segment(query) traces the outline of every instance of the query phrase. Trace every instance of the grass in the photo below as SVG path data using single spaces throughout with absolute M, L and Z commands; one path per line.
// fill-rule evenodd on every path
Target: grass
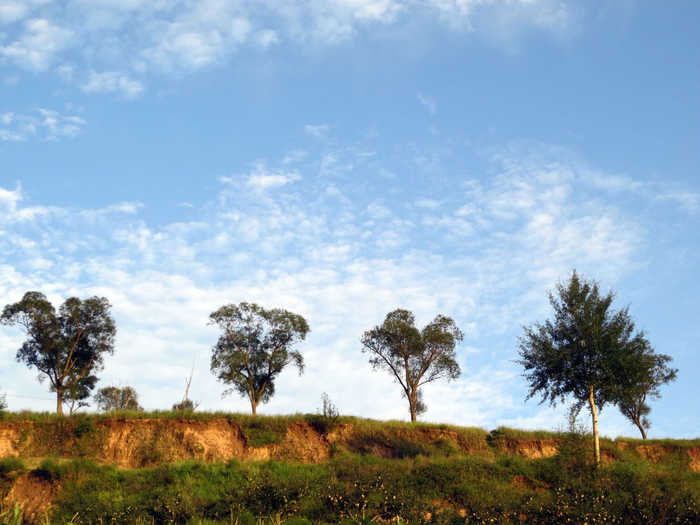
M 367 523 L 372 519 L 388 521 L 400 516 L 404 522 L 458 523 L 520 523 L 525 515 L 528 523 L 640 523 L 700 523 L 700 475 L 689 470 L 687 448 L 700 445 L 700 440 L 664 440 L 604 439 L 601 443 L 604 453 L 619 460 L 596 470 L 591 463 L 590 436 L 583 434 L 519 430 L 501 426 L 490 433 L 482 429 L 430 423 L 385 422 L 346 416 L 327 421 L 317 415 L 255 416 L 246 414 L 161 412 L 126 412 L 62 417 L 47 413 L 6 413 L 3 425 L 13 426 L 28 448 L 19 447 L 24 456 L 56 456 L 42 459 L 8 457 L 0 459 L 0 502 L 16 478 L 31 470 L 31 475 L 61 488 L 50 521 L 56 525 L 110 523 L 250 524 Z M 167 420 L 190 421 L 226 420 L 239 426 L 248 446 L 258 447 L 283 443 L 289 425 L 307 424 L 325 434 L 337 431 L 338 437 L 329 461 L 313 464 L 286 461 L 205 463 L 193 461 L 169 463 L 177 435 L 161 436 L 158 429 L 167 429 Z M 108 422 L 134 419 L 162 421 L 136 451 L 143 469 L 120 469 L 91 460 L 104 437 Z M 554 457 L 532 460 L 510 454 L 505 442 L 529 442 L 537 440 L 556 440 L 558 452 Z M 672 447 L 656 464 L 643 459 L 633 448 L 640 444 Z M 0 519 L 13 523 L 15 508 L 0 509 Z M 626 450 L 617 446 L 624 442 L 631 444 Z
M 617 437 L 614 441 L 617 443 L 626 443 L 631 446 L 646 445 L 653 445 L 660 446 L 684 448 L 699 447 L 700 445 L 700 438 L 696 439 L 647 439 L 645 440 L 637 438 L 625 437 Z
M 326 463 L 269 462 L 204 464 L 192 461 L 149 468 L 121 470 L 82 459 L 61 463 L 46 462 L 39 469 L 62 487 L 51 517 L 52 523 L 137 523 L 258 523 L 262 519 L 277 523 L 359 523 L 397 518 L 416 523 L 429 519 L 438 523 L 519 523 L 523 514 L 529 523 L 575 522 L 605 523 L 697 523 L 700 519 L 698 475 L 687 471 L 670 473 L 644 461 L 620 462 L 595 471 L 589 463 L 566 455 L 537 460 L 501 457 L 494 461 L 478 456 L 431 457 L 421 456 L 391 459 L 347 453 Z

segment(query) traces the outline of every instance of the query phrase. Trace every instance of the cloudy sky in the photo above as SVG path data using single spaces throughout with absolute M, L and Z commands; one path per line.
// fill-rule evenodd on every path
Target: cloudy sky
M 493 428 L 500 425 L 552 429 L 565 426 L 564 411 L 524 400 L 528 388 L 515 361 L 521 327 L 550 316 L 546 293 L 573 270 L 617 292 L 616 307 L 626 306 L 659 352 L 670 354 L 681 373 L 653 406 L 651 436 L 691 437 L 699 434 L 700 288 L 698 281 L 700 209 L 700 7 L 695 1 L 675 2 L 672 8 L 648 1 L 483 0 L 0 0 L 0 295 L 4 304 L 19 300 L 26 290 L 41 290 L 58 306 L 66 297 L 99 295 L 109 298 L 119 331 L 114 356 L 107 359 L 100 385 L 134 385 L 146 409 L 167 408 L 180 399 L 193 362 L 192 396 L 203 410 L 248 411 L 246 399 L 220 396 L 225 389 L 209 372 L 209 355 L 218 333 L 206 320 L 222 304 L 250 301 L 303 314 L 313 330 L 301 346 L 308 367 L 302 377 L 290 369 L 279 378 L 276 395 L 261 413 L 314 412 L 326 391 L 343 413 L 382 419 L 408 417 L 407 405 L 388 375 L 372 371 L 360 349 L 360 336 L 398 306 L 414 311 L 421 327 L 439 313 L 453 317 L 466 334 L 458 353 L 463 376 L 457 381 L 426 387 L 427 420 Z M 3 326 L 0 332 L 0 388 L 12 409 L 52 410 L 56 406 L 46 384 L 13 358 L 23 333 Z M 601 413 L 601 431 L 608 436 L 638 434 L 611 406 Z

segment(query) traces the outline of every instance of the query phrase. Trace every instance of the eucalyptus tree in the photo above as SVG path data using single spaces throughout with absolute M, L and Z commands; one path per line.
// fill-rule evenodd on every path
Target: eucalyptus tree
M 598 283 L 581 279 L 574 269 L 568 284 L 557 284 L 556 293 L 549 293 L 549 300 L 554 312 L 553 319 L 524 328 L 524 333 L 519 339 L 519 362 L 524 368 L 524 376 L 529 384 L 528 399 L 541 393 L 541 402 L 549 401 L 552 405 L 573 398 L 575 413 L 587 404 L 591 414 L 596 465 L 600 462 L 598 412 L 608 403 L 618 403 L 621 391 L 620 385 L 624 383 L 633 361 L 630 357 L 638 354 L 650 345 L 642 332 L 637 331 L 626 307 L 618 311 L 612 308 L 613 291 L 601 296 Z
M 306 320 L 302 316 L 283 309 L 266 309 L 254 303 L 241 302 L 237 305 L 231 304 L 223 306 L 210 315 L 210 323 L 218 326 L 223 331 L 212 351 L 211 362 L 211 370 L 219 380 L 231 386 L 224 394 L 236 392 L 249 398 L 253 415 L 256 414 L 258 405 L 269 401 L 275 392 L 275 381 L 277 377 L 288 364 L 296 365 L 301 375 L 304 367 L 303 356 L 293 347 L 305 339 L 310 330 Z
M 57 311 L 42 293 L 29 290 L 18 303 L 6 304 L 0 317 L 0 323 L 7 325 L 16 325 L 24 329 L 27 338 L 17 352 L 16 359 L 39 371 L 39 380 L 48 379 L 51 391 L 56 393 L 57 413 L 62 415 L 64 402 L 79 401 L 86 398 L 94 387 L 97 378 L 96 373 L 102 370 L 104 354 L 113 354 L 116 328 L 110 312 L 111 305 L 105 297 L 93 297 L 83 300 L 75 297 L 67 298 Z
M 421 330 L 416 327 L 414 314 L 408 310 L 398 309 L 387 314 L 383 323 L 364 333 L 361 339 L 362 351 L 370 356 L 369 361 L 373 368 L 388 371 L 400 385 L 408 401 L 411 421 L 415 422 L 417 416 L 428 408 L 423 404 L 421 386 L 440 379 L 453 380 L 459 376 L 460 368 L 456 360 L 455 348 L 457 343 L 463 341 L 463 334 L 451 318 L 439 315 Z

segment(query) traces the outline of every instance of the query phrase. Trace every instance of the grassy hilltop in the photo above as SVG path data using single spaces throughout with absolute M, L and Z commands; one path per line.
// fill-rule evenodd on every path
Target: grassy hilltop
M 454 426 L 307 415 L 269 417 L 222 413 L 136 412 L 66 417 L 33 413 L 6 413 L 0 425 L 0 497 L 8 517 L 17 501 L 22 506 L 25 522 L 49 523 L 261 523 L 415 522 L 436 523 L 700 523 L 700 440 L 602 440 L 603 466 L 595 470 L 591 459 L 589 436 L 572 433 L 530 432 L 501 428 L 492 431 Z

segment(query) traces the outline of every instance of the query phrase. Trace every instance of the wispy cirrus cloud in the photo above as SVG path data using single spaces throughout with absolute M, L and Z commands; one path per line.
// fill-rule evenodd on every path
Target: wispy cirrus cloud
M 7 112 L 0 114 L 0 141 L 12 142 L 23 141 L 33 139 L 53 141 L 66 138 L 72 138 L 78 135 L 83 130 L 87 123 L 82 117 L 74 114 L 67 114 L 51 109 L 39 108 L 31 113 L 25 113 Z
M 483 27 L 485 34 L 517 34 L 519 27 L 533 27 L 542 31 L 562 31 L 571 24 L 574 12 L 566 2 L 547 0 L 431 0 L 427 2 L 387 0 L 334 0 L 327 2 L 302 2 L 282 0 L 274 5 L 236 0 L 201 0 L 197 2 L 157 2 L 100 0 L 92 2 L 77 0 L 64 6 L 45 0 L 8 0 L 0 4 L 0 59 L 28 71 L 47 71 L 55 66 L 59 72 L 65 72 L 64 64 L 72 64 L 72 76 L 61 75 L 88 92 L 101 93 L 121 92 L 128 98 L 133 98 L 145 89 L 145 76 L 152 74 L 180 74 L 225 65 L 238 51 L 263 52 L 282 43 L 316 47 L 331 46 L 356 38 L 364 32 L 381 32 L 389 27 L 414 24 L 418 19 L 423 24 L 447 23 L 457 30 L 473 31 Z M 425 106 L 434 113 L 434 102 Z M 90 75 L 88 82 L 80 81 Z
M 304 125 L 304 131 L 309 135 L 317 139 L 321 139 L 326 137 L 330 130 L 330 126 L 324 122 L 320 124 L 308 124 Z
M 118 93 L 128 99 L 132 99 L 137 97 L 143 93 L 144 87 L 140 81 L 132 79 L 124 73 L 108 71 L 99 73 L 92 70 L 86 83 L 80 87 L 86 93 Z
M 1 215 L 25 218 L 0 224 L 0 246 L 7 257 L 0 267 L 0 293 L 12 301 L 30 288 L 45 290 L 57 304 L 69 295 L 106 295 L 112 302 L 120 331 L 117 352 L 105 370 L 104 382 L 117 382 L 130 378 L 148 408 L 161 407 L 181 397 L 181 379 L 188 374 L 193 357 L 197 364 L 194 394 L 205 409 L 246 409 L 242 399 L 220 399 L 221 387 L 207 371 L 208 352 L 217 333 L 205 324 L 208 314 L 222 304 L 245 300 L 287 308 L 306 316 L 313 330 L 302 350 L 308 363 L 305 377 L 282 374 L 275 398 L 265 410 L 272 412 L 314 411 L 319 394 L 326 390 L 346 413 L 385 418 L 405 418 L 405 407 L 396 388 L 382 374 L 373 374 L 359 350 L 358 336 L 397 306 L 412 309 L 422 325 L 441 312 L 452 317 L 467 331 L 469 352 L 459 352 L 465 375 L 457 382 L 427 388 L 428 419 L 489 427 L 511 420 L 523 425 L 542 424 L 541 412 L 534 406 L 524 410 L 512 358 L 514 334 L 519 326 L 547 312 L 546 291 L 574 268 L 610 283 L 635 269 L 636 261 L 651 244 L 643 218 L 615 203 L 620 187 L 604 189 L 586 176 L 588 167 L 545 149 L 538 156 L 511 148 L 491 156 L 492 175 L 464 179 L 441 194 L 414 187 L 409 196 L 380 198 L 358 192 L 353 180 L 329 179 L 314 169 L 318 159 L 306 158 L 296 171 L 259 163 L 242 176 L 222 177 L 207 206 L 188 208 L 189 220 L 154 226 L 140 215 L 140 203 L 117 203 L 99 210 L 70 210 L 26 204 L 21 188 L 0 189 Z M 0 375 L 0 385 L 13 392 L 30 392 L 40 388 L 31 373 L 15 364 Z M 134 377 L 131 372 L 134 360 L 160 371 L 156 377 Z M 0 337 L 8 352 L 17 346 L 20 336 L 3 332 Z M 333 153 L 347 165 L 346 147 Z M 382 185 L 391 185 L 394 179 L 382 179 Z M 366 395 L 352 395 L 360 388 Z

